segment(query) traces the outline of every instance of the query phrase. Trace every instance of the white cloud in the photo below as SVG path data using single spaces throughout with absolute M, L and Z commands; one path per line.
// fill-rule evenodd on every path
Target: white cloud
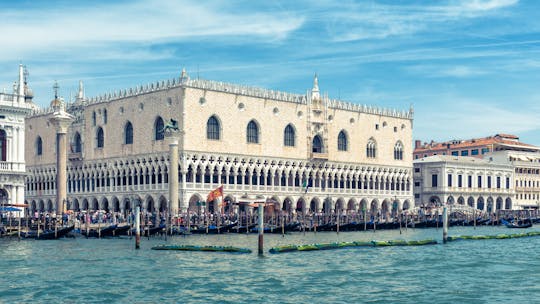
M 511 6 L 517 3 L 520 0 L 475 0 L 469 1 L 471 0 L 463 2 L 463 6 L 464 8 L 469 9 L 475 11 L 483 11 L 497 9 L 504 7 Z
M 219 3 L 202 3 L 195 1 L 184 1 L 180 4 L 176 1 L 141 0 L 136 2 L 125 2 L 121 4 L 109 4 L 96 7 L 78 7 L 58 9 L 48 6 L 23 11 L 7 10 L 0 12 L 0 29 L 3 41 L 9 41 L 10 48 L 0 48 L 0 57 L 4 60 L 24 57 L 24 54 L 40 52 L 61 52 L 66 49 L 92 49 L 122 43 L 149 43 L 174 41 L 180 39 L 192 39 L 196 37 L 216 37 L 249 35 L 270 41 L 283 38 L 303 24 L 303 18 L 288 13 L 272 12 L 236 12 Z
M 444 5 L 424 5 L 420 6 L 402 5 L 385 5 L 373 3 L 351 4 L 338 5 L 338 10 L 334 7 L 328 12 L 321 8 L 321 14 L 332 21 L 327 28 L 336 41 L 348 41 L 370 39 L 380 39 L 392 36 L 412 35 L 418 32 L 432 30 L 434 26 L 442 25 L 447 26 L 449 22 L 456 22 L 462 19 L 479 18 L 516 4 L 519 0 L 490 0 L 486 1 L 478 0 L 473 1 L 465 0 L 457 2 L 452 1 Z

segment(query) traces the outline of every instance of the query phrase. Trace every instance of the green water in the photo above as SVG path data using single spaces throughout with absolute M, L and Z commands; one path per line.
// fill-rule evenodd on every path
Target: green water
M 490 303 L 505 302 L 540 303 L 540 237 L 497 240 L 458 241 L 439 245 L 413 247 L 364 247 L 334 250 L 269 254 L 267 250 L 276 245 L 372 240 L 414 240 L 430 238 L 442 239 L 442 229 L 409 229 L 401 234 L 397 231 L 322 233 L 295 233 L 287 236 L 265 234 L 265 253 L 262 258 L 257 255 L 257 234 L 194 235 L 183 237 L 142 239 L 140 250 L 134 250 L 134 239 L 89 239 L 81 238 L 46 241 L 34 241 L 0 240 L 0 266 L 2 270 L 0 281 L 0 303 L 30 302 L 35 303 L 465 303 Z M 159 251 L 149 250 L 153 246 L 162 244 L 227 245 L 252 248 L 253 254 Z M 498 234 L 540 230 L 536 227 L 514 231 L 504 227 L 452 227 L 449 235 Z

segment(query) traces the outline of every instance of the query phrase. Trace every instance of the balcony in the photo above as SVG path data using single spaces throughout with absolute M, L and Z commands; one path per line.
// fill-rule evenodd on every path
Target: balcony
M 72 152 L 68 154 L 68 159 L 71 161 L 79 161 L 83 159 L 82 154 L 81 152 Z
M 312 152 L 310 158 L 314 160 L 328 160 L 328 153 L 324 153 Z

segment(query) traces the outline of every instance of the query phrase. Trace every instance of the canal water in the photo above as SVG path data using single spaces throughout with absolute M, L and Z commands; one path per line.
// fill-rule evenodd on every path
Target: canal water
M 400 234 L 398 230 L 389 231 L 301 233 L 286 235 L 265 234 L 265 253 L 262 258 L 257 255 L 257 234 L 192 235 L 183 237 L 141 239 L 141 250 L 134 250 L 134 239 L 94 239 L 76 238 L 46 241 L 23 241 L 0 239 L 0 303 L 7 303 L 231 303 L 490 303 L 503 302 L 540 303 L 540 236 L 516 239 L 459 241 L 429 246 L 407 247 L 363 247 L 334 250 L 269 254 L 268 249 L 277 245 L 369 240 L 416 240 L 432 238 L 442 241 L 442 229 L 409 229 Z M 252 248 L 253 254 L 238 254 L 199 252 L 155 251 L 149 248 L 161 244 L 228 245 Z M 540 230 L 538 225 L 528 229 L 510 229 L 503 227 L 451 227 L 449 235 L 488 235 Z

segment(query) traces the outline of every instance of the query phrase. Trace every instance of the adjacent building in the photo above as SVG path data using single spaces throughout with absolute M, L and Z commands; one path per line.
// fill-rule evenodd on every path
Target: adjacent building
M 471 157 L 462 157 L 447 155 L 436 155 L 414 160 L 414 189 L 415 205 L 419 207 L 432 206 L 439 206 L 443 204 L 469 206 L 487 212 L 494 212 L 498 210 L 509 210 L 517 208 L 515 201 L 514 169 L 511 163 L 499 162 L 489 159 L 483 159 Z
M 419 159 L 425 157 L 436 155 L 469 156 L 480 158 L 487 153 L 498 151 L 512 151 L 535 152 L 540 152 L 540 147 L 535 146 L 520 142 L 518 136 L 507 134 L 495 134 L 497 135 L 487 137 L 463 140 L 453 140 L 445 142 L 437 142 L 423 143 L 419 140 L 416 140 L 413 155 L 413 159 Z
M 67 208 L 76 209 L 128 211 L 138 201 L 148 211 L 165 211 L 171 203 L 182 212 L 196 208 L 211 190 L 223 185 L 223 200 L 231 202 L 238 201 L 241 196 L 262 196 L 277 202 L 285 212 L 333 212 L 337 209 L 356 211 L 364 209 L 384 212 L 394 208 L 406 209 L 412 206 L 412 141 L 413 111 L 379 108 L 332 99 L 319 91 L 318 78 L 314 78 L 313 87 L 303 95 L 206 80 L 192 79 L 183 71 L 181 77 L 117 91 L 86 99 L 82 82 L 76 100 L 67 103 L 64 108 L 74 119 L 68 130 Z M 48 108 L 34 111 L 26 120 L 28 173 L 26 181 L 27 202 L 32 210 L 53 211 L 56 198 L 55 129 L 50 120 L 54 110 Z M 172 119 L 178 122 L 178 201 L 169 202 L 170 141 L 163 129 Z M 214 211 L 216 202 L 211 202 L 208 208 Z
M 514 171 L 515 189 L 515 205 L 520 209 L 540 209 L 540 153 L 536 152 L 514 151 L 499 151 L 486 154 L 486 157 L 494 161 L 511 165 Z
M 24 67 L 20 64 L 18 81 L 14 82 L 13 93 L 0 93 L 0 204 L 3 206 L 14 206 L 19 207 L 25 203 L 25 179 L 26 175 L 25 160 L 25 116 L 32 112 L 35 106 L 32 102 L 33 93 L 27 85 L 24 71 Z

